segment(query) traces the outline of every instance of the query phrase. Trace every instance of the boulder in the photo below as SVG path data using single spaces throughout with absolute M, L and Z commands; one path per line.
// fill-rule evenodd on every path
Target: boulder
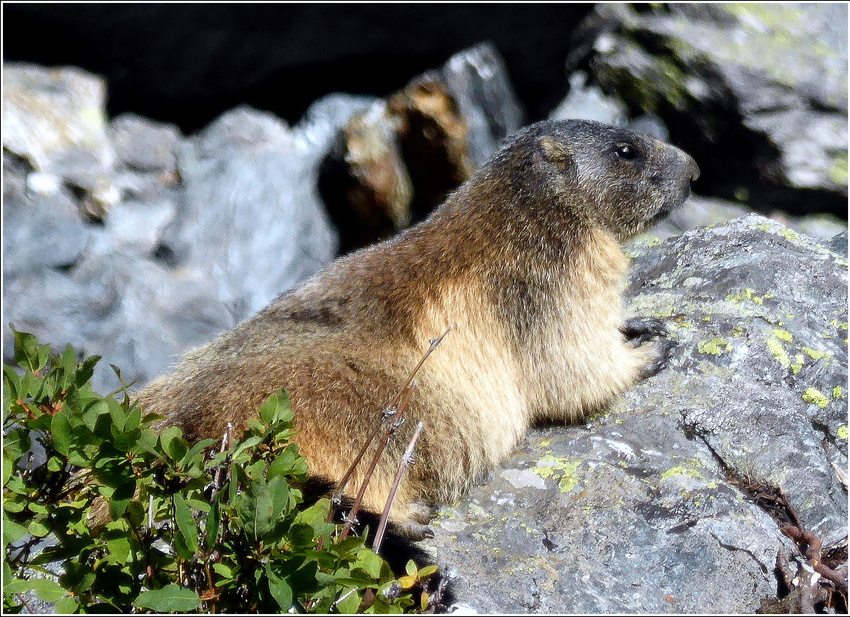
M 780 550 L 796 556 L 794 545 L 779 531 L 771 498 L 782 494 L 805 526 L 830 546 L 847 536 L 847 499 L 838 474 L 847 464 L 847 256 L 832 249 L 843 241 L 819 243 L 756 214 L 709 228 L 701 228 L 664 241 L 636 242 L 627 249 L 634 262 L 627 294 L 632 314 L 665 318 L 675 345 L 667 369 L 629 390 L 618 405 L 578 426 L 549 426 L 532 429 L 514 455 L 459 503 L 443 508 L 434 523 L 435 537 L 425 543 L 454 576 L 458 601 L 481 612 L 618 613 L 701 613 L 754 612 L 763 598 L 777 598 L 778 584 L 774 569 Z

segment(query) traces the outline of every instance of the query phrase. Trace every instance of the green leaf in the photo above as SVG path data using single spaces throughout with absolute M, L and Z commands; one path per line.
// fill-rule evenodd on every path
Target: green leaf
M 24 369 L 34 373 L 38 371 L 46 365 L 49 354 L 49 345 L 40 346 L 35 336 L 28 333 L 16 331 L 10 323 L 15 339 L 14 350 L 14 357 L 16 362 Z
M 89 381 L 93 375 L 95 366 L 102 357 L 98 355 L 94 355 L 82 361 L 76 372 L 75 383 L 78 387 L 82 387 L 85 383 Z
M 220 511 L 219 499 L 218 495 L 211 505 L 211 508 L 209 514 L 205 520 L 206 524 L 205 533 L 205 546 L 209 551 L 215 546 L 220 527 L 221 516 Z
M 408 575 L 415 578 L 417 574 L 418 569 L 414 561 L 412 559 L 407 562 L 405 570 Z
M 127 418 L 127 414 L 126 412 L 119 402 L 111 398 L 106 398 L 105 400 L 107 404 L 112 421 L 115 427 L 119 431 L 123 431 L 124 429 Z
M 222 563 L 214 563 L 212 567 L 215 572 L 220 575 L 223 579 L 227 580 L 231 580 L 234 578 L 234 574 L 232 568 Z
M 67 344 L 59 361 L 59 365 L 61 368 L 61 372 L 62 378 L 60 384 L 61 390 L 64 392 L 68 390 L 70 386 L 74 383 L 74 379 L 76 370 L 76 356 L 72 346 Z
M 55 614 L 71 614 L 76 613 L 79 609 L 79 601 L 77 597 L 73 596 L 67 596 L 59 599 L 56 603 L 54 607 Z
M 58 472 L 64 468 L 64 460 L 60 457 L 56 456 L 52 456 L 47 462 L 47 470 L 54 473 Z
M 182 431 L 179 427 L 171 426 L 160 432 L 160 443 L 163 451 L 168 458 L 175 462 L 181 460 L 186 453 L 187 445 L 182 437 Z
M 434 564 L 426 566 L 419 570 L 418 577 L 419 575 L 420 580 L 424 579 L 434 574 L 438 569 L 438 565 Z
M 35 592 L 36 596 L 43 601 L 48 602 L 55 602 L 66 595 L 66 591 L 59 584 L 52 580 L 46 579 L 30 579 L 30 589 Z
M 123 429 L 125 432 L 132 431 L 138 429 L 141 423 L 141 411 L 139 407 L 133 407 L 127 415 L 126 421 Z
M 200 599 L 195 591 L 174 584 L 170 584 L 160 589 L 142 592 L 132 604 L 138 608 L 143 608 L 163 613 L 174 612 L 185 612 L 197 609 L 201 604 Z
M 109 512 L 113 520 L 116 520 L 123 516 L 135 493 L 136 487 L 136 482 L 134 478 L 117 487 L 113 493 L 109 502 Z
M 179 463 L 182 467 L 191 463 L 196 458 L 201 451 L 218 441 L 217 439 L 207 438 L 196 443 L 182 458 Z
M 53 441 L 53 446 L 57 453 L 64 457 L 68 457 L 73 440 L 73 430 L 68 417 L 68 412 L 63 409 L 53 416 L 51 424 L 51 430 Z
M 177 529 L 186 547 L 192 554 L 189 558 L 198 550 L 198 536 L 196 523 L 191 511 L 184 498 L 180 493 L 175 493 L 173 497 L 175 513 L 175 520 L 177 525 Z
M 109 409 L 105 400 L 102 399 L 98 399 L 88 404 L 84 410 L 82 415 L 84 424 L 93 432 L 95 431 L 98 419 L 103 414 L 108 413 Z
M 258 413 L 260 418 L 267 426 L 277 422 L 284 422 L 291 421 L 293 417 L 291 410 L 291 402 L 288 393 L 282 389 L 268 397 L 259 408 Z
M 107 549 L 113 562 L 120 566 L 126 564 L 131 551 L 131 546 L 129 538 L 125 536 L 120 536 L 107 541 Z
M 27 528 L 27 531 L 34 536 L 40 538 L 46 536 L 50 532 L 49 528 L 43 520 L 34 520 L 30 522 Z
M 268 563 L 265 568 L 268 587 L 272 596 L 282 611 L 287 612 L 292 605 L 293 593 L 291 588 L 286 581 L 274 574 Z
M 3 530 L 2 529 L 4 544 L 7 544 L 21 540 L 27 533 L 27 528 L 9 519 L 5 514 L 5 510 L 4 509 Z
M 361 595 L 357 590 L 347 590 L 340 594 L 341 599 L 336 602 L 336 607 L 340 614 L 355 614 L 362 600 Z

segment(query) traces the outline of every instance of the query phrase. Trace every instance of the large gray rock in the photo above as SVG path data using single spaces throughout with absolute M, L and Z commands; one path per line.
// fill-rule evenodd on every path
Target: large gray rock
M 225 114 L 188 143 L 179 154 L 179 167 L 185 193 L 175 217 L 163 235 L 162 242 L 172 253 L 172 263 L 200 272 L 220 286 L 223 296 L 231 303 L 238 321 L 263 308 L 278 295 L 329 263 L 336 256 L 337 240 L 316 190 L 316 173 L 320 157 L 316 150 L 300 147 L 288 126 L 272 115 L 241 107 Z
M 351 114 L 368 103 L 360 97 L 332 96 L 317 102 L 294 131 L 269 114 L 241 108 L 225 115 L 201 134 L 186 141 L 176 127 L 127 114 L 106 125 L 102 81 L 76 70 L 50 71 L 36 67 L 12 67 L 3 75 L 13 95 L 3 101 L 4 126 L 9 117 L 13 131 L 4 134 L 4 318 L 19 330 L 28 331 L 59 349 L 70 343 L 82 353 L 103 355 L 93 385 L 104 393 L 119 387 L 108 365 L 119 365 L 127 382 L 143 383 L 161 373 L 186 349 L 208 341 L 330 261 L 336 255 L 336 234 L 328 222 L 316 190 L 319 163 L 337 130 Z M 112 190 L 115 202 L 93 213 L 86 206 L 98 204 L 84 186 L 93 177 Z M 4 362 L 12 361 L 11 331 L 3 329 Z M 26 108 L 37 104 L 38 115 Z
M 702 152 L 702 191 L 743 201 L 760 200 L 759 206 L 811 212 L 828 207 L 840 214 L 846 211 L 847 183 L 847 5 L 842 3 L 789 4 L 724 4 L 704 5 L 678 4 L 649 6 L 640 11 L 626 4 L 598 4 L 579 37 L 584 43 L 570 61 L 578 67 L 583 55 L 589 56 L 593 83 L 627 103 L 632 113 L 655 113 L 665 119 L 676 142 L 690 152 Z
M 492 43 L 483 43 L 452 56 L 440 71 L 441 76 L 458 105 L 462 116 L 468 127 L 469 154 L 476 167 L 482 165 L 498 150 L 502 140 L 523 126 L 525 114 L 508 76 L 504 61 Z
M 458 600 L 482 612 L 618 613 L 754 612 L 763 598 L 776 597 L 775 561 L 780 548 L 796 553 L 771 517 L 741 488 L 756 485 L 781 489 L 805 526 L 831 545 L 847 535 L 847 500 L 833 466 L 847 466 L 847 258 L 762 216 L 752 215 L 726 224 L 695 230 L 662 242 L 632 244 L 633 267 L 628 295 L 633 314 L 666 318 L 675 346 L 667 370 L 627 391 L 623 403 L 579 426 L 532 429 L 517 453 L 459 503 L 443 509 L 434 524 L 436 537 L 426 543 L 455 575 Z
M 33 64 L 4 64 L 2 110 L 3 148 L 28 161 L 33 172 L 28 179 L 30 191 L 50 195 L 58 193 L 63 184 L 71 186 L 80 193 L 81 205 L 88 215 L 99 218 L 118 201 L 119 195 L 110 178 L 115 154 L 108 136 L 105 109 L 106 86 L 102 79 L 72 67 L 48 69 Z

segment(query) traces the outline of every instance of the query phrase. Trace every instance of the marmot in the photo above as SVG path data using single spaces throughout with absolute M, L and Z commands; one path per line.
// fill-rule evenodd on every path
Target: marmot
M 628 262 L 618 244 L 683 204 L 700 170 L 685 152 L 646 135 L 590 121 L 540 121 L 507 138 L 502 149 L 425 220 L 393 238 L 343 257 L 213 342 L 188 353 L 173 372 L 151 382 L 137 396 L 144 409 L 181 426 L 190 439 L 222 436 L 228 421 L 241 428 L 265 398 L 283 386 L 291 393 L 297 442 L 316 478 L 332 483 L 340 480 L 389 401 L 398 393 L 434 337 L 454 327 L 417 373 L 404 425 L 385 452 L 365 494 L 364 509 L 382 511 L 402 453 L 418 420 L 425 422 L 414 462 L 401 485 L 391 518 L 402 529 L 425 521 L 429 510 L 421 505 L 452 501 L 476 478 L 510 454 L 529 426 L 536 421 L 575 421 L 608 404 L 640 379 L 660 370 L 669 347 L 647 340 L 664 332 L 657 320 L 625 319 L 622 295 Z M 345 493 L 356 494 L 367 463 L 360 464 Z

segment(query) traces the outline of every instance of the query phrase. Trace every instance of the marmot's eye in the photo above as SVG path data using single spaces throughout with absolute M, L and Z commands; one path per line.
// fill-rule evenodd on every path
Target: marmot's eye
M 637 149 L 630 144 L 624 143 L 622 144 L 618 144 L 615 151 L 616 155 L 621 159 L 626 160 L 631 160 L 635 159 L 638 155 Z

